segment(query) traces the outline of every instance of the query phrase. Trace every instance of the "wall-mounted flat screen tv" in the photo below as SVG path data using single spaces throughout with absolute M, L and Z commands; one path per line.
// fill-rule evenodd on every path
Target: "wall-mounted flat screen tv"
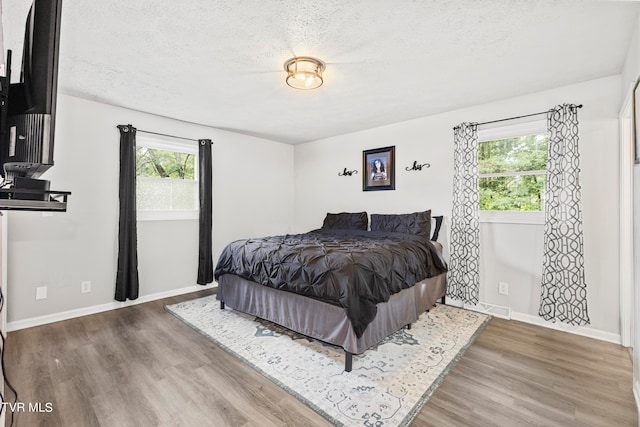
M 25 19 L 25 27 L 22 63 L 19 79 L 11 78 L 11 52 L 7 52 L 7 73 L 2 86 L 2 111 L 0 117 L 0 161 L 2 165 L 0 172 L 4 179 L 3 186 L 12 185 L 16 178 L 36 179 L 53 165 L 53 153 L 54 143 L 59 52 L 62 0 L 34 0 Z M 9 80 L 19 80 L 14 83 Z

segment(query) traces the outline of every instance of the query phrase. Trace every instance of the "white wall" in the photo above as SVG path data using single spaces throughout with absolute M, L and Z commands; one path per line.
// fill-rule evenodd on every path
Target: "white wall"
M 627 94 L 629 89 L 635 82 L 638 78 L 638 72 L 640 68 L 640 17 L 638 17 L 638 21 L 636 24 L 636 28 L 630 41 L 629 42 L 628 52 L 625 61 L 621 75 L 622 80 L 621 85 L 621 99 L 624 100 L 624 98 Z
M 295 147 L 295 231 L 302 231 L 319 227 L 326 212 L 353 211 L 365 210 L 370 213 L 405 213 L 431 208 L 433 213 L 450 216 L 452 204 L 453 172 L 453 126 L 464 121 L 486 121 L 543 111 L 562 103 L 585 104 L 579 112 L 585 254 L 585 271 L 588 288 L 588 305 L 591 322 L 589 327 L 595 334 L 612 340 L 619 339 L 618 268 L 618 112 L 620 104 L 620 75 L 605 78 L 511 99 L 304 144 Z M 510 306 L 522 319 L 537 320 L 542 266 L 542 225 L 483 224 L 481 228 L 481 301 Z M 362 150 L 396 145 L 396 191 L 362 192 Z M 418 172 L 404 171 L 414 160 L 431 163 L 431 168 Z M 498 295 L 498 281 L 510 282 L 510 296 Z M 349 177 L 336 176 L 343 168 L 359 170 L 359 174 Z
M 633 226 L 634 265 L 635 269 L 634 274 L 634 303 L 632 304 L 633 310 L 633 336 L 634 349 L 633 353 L 634 375 L 634 393 L 638 407 L 640 408 L 640 313 L 638 310 L 640 306 L 640 262 L 640 165 L 635 164 L 633 168 Z M 631 91 L 640 75 L 640 16 L 637 21 L 635 31 L 630 43 L 622 74 L 622 82 L 621 87 L 623 99 Z
M 223 248 L 229 241 L 243 237 L 289 232 L 293 221 L 293 146 L 169 119 L 63 95 L 58 100 L 54 161 L 55 165 L 41 178 L 51 180 L 52 189 L 70 191 L 68 211 L 47 216 L 32 212 L 10 212 L 8 251 L 9 322 L 105 304 L 113 301 L 117 257 L 119 133 L 115 125 L 131 123 L 139 129 L 193 138 L 209 138 L 213 140 L 214 198 L 213 250 L 214 262 Z M 198 246 L 198 220 L 186 221 L 138 222 L 138 248 L 141 297 L 196 285 Z M 49 298 L 35 301 L 35 288 L 47 285 Z M 80 294 L 80 281 L 92 281 L 92 293 Z M 265 165 L 270 165 L 266 174 Z

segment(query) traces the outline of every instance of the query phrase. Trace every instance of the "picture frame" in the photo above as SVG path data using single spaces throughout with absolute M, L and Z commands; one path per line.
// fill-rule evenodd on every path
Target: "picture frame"
M 395 190 L 395 146 L 388 146 L 388 147 L 366 150 L 363 151 L 363 191 Z
M 633 92 L 634 121 L 634 160 L 635 164 L 640 164 L 640 77 L 636 82 Z

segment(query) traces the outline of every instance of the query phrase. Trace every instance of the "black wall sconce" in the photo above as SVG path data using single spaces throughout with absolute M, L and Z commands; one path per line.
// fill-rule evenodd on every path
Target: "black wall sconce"
M 430 163 L 424 163 L 420 164 L 416 161 L 414 161 L 412 166 L 408 167 L 405 168 L 406 171 L 422 171 L 423 168 L 430 168 Z
M 338 173 L 338 176 L 351 176 L 358 173 L 358 171 L 356 170 L 347 170 L 347 168 L 344 168 L 344 170 Z

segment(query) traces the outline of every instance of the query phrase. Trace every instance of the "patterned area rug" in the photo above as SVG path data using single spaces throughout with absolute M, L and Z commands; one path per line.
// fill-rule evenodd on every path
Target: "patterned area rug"
M 333 423 L 340 426 L 406 426 L 411 422 L 446 376 L 485 327 L 490 319 L 488 315 L 444 305 L 439 305 L 423 315 L 409 330 L 403 329 L 361 355 L 353 356 L 353 372 L 344 372 L 344 351 L 340 348 L 316 341 L 263 320 L 227 308 L 222 311 L 213 295 L 165 307 L 173 314 L 267 377 Z

